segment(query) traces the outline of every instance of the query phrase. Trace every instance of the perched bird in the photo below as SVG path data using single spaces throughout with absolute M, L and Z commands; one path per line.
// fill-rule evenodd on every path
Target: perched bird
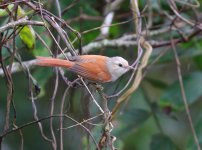
M 35 64 L 41 66 L 51 66 L 62 67 L 66 68 L 71 71 L 72 71 L 81 76 L 92 81 L 100 82 L 102 83 L 115 81 L 116 80 L 122 75 L 132 68 L 133 67 L 129 66 L 128 61 L 121 57 L 115 56 L 117 57 L 109 57 L 98 55 L 82 55 L 78 56 L 75 56 L 70 59 L 72 60 L 66 60 L 54 58 L 38 56 Z

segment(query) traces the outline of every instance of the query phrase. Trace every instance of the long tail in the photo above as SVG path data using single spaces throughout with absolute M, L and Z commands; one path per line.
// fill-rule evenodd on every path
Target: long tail
M 34 64 L 41 66 L 55 66 L 60 67 L 71 68 L 74 64 L 73 62 L 66 60 L 59 59 L 55 58 L 45 57 L 37 56 L 36 63 Z

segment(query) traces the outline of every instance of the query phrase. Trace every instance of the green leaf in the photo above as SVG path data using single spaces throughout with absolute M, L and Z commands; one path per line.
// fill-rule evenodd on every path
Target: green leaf
M 187 99 L 187 102 L 189 105 L 193 103 L 198 100 L 198 99 L 202 94 L 202 90 L 201 86 L 202 80 L 202 72 L 196 72 L 189 74 L 184 77 L 183 78 L 184 87 Z M 160 98 L 159 104 L 164 107 L 165 106 L 170 106 L 175 109 L 179 110 L 184 108 L 184 104 L 182 99 L 180 85 L 178 79 L 177 81 L 167 88 Z
M 8 16 L 8 11 L 5 9 L 0 9 L 0 17 L 3 17 Z M 12 11 L 14 4 L 10 4 L 7 6 L 7 10 L 8 8 L 12 13 Z
M 19 34 L 21 39 L 29 49 L 33 49 L 35 45 L 35 32 L 31 26 L 25 25 L 27 26 L 25 26 L 21 29 Z
M 124 136 L 120 133 L 118 133 L 114 136 L 122 138 L 124 142 L 124 150 L 149 150 L 150 142 L 153 135 L 158 131 L 160 131 L 156 128 L 156 124 L 153 118 L 151 117 L 150 117 L 143 123 L 145 124 L 140 124 L 142 125 L 138 127 L 140 128 L 135 128 L 135 130 L 131 130 L 127 136 Z M 124 123 L 127 124 L 127 123 L 128 122 Z
M 35 45 L 35 47 L 33 51 L 32 49 L 32 54 L 35 56 L 49 56 L 50 54 L 46 47 L 46 46 L 44 46 L 42 42 L 38 41 L 40 42 L 36 42 Z M 46 43 L 47 47 L 50 47 L 52 43 L 52 41 L 51 36 L 50 36 L 47 34 L 43 34 L 45 31 L 44 27 L 43 30 L 41 27 L 40 29 L 36 28 L 37 32 L 41 37 L 45 43 Z
M 18 18 L 27 17 L 25 15 L 25 11 L 19 6 L 18 5 L 17 16 Z
M 197 113 L 200 115 L 197 117 L 197 121 L 195 122 L 195 126 L 194 126 L 197 136 L 197 137 L 199 141 L 200 145 L 202 145 L 202 115 L 199 113 L 201 112 Z M 187 144 L 187 149 L 185 150 L 197 150 L 197 146 L 196 145 L 192 134 L 190 134 Z
M 20 28 L 20 32 L 19 34 L 21 39 L 24 43 L 29 49 L 34 49 L 35 43 L 35 32 L 33 28 L 31 27 L 33 26 L 28 25 L 24 26 L 21 30 Z M 17 12 L 17 14 L 18 18 L 27 17 L 26 14 L 23 9 L 19 6 Z
M 156 134 L 154 135 L 153 135 L 150 145 L 150 150 L 177 150 L 177 148 L 173 142 L 169 139 L 170 138 L 162 134 Z
M 150 112 L 146 111 L 142 109 L 138 109 L 134 108 L 135 109 L 131 109 L 123 113 L 123 115 L 119 116 L 118 120 L 124 124 L 120 124 L 120 128 L 119 135 L 120 133 L 122 134 L 126 134 L 130 132 L 134 129 L 138 127 L 144 123 L 150 116 Z
M 36 82 L 37 86 L 41 87 L 40 88 L 40 90 L 39 97 L 40 97 L 44 96 L 45 92 L 45 88 L 44 90 L 46 84 L 50 78 L 51 77 L 54 75 L 52 68 L 48 67 L 50 68 L 39 67 L 33 74 L 33 76 L 37 83 Z
M 158 79 L 150 78 L 145 78 L 145 80 L 149 82 L 154 86 L 161 89 L 165 89 L 167 86 L 167 84 L 162 81 Z
M 200 55 L 193 58 L 193 59 L 195 63 L 200 70 L 202 70 L 202 55 Z
M 118 26 L 114 26 L 110 28 L 110 36 L 111 38 L 118 37 L 120 34 L 120 30 L 121 30 Z

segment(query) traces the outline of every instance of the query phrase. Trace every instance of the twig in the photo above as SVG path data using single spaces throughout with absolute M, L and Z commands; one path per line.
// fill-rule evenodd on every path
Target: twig
M 95 31 L 99 29 L 104 28 L 115 26 L 125 24 L 130 22 L 134 19 L 131 19 L 121 22 L 108 25 L 104 25 L 97 27 L 84 31 L 80 34 L 83 34 L 81 35 L 89 33 L 93 31 Z
M 76 5 L 79 1 L 80 0 L 73 0 L 71 4 L 64 9 L 63 9 L 61 14 L 64 15 L 64 13 L 65 13 L 71 8 Z
M 63 95 L 63 97 L 61 102 L 60 111 L 60 115 L 63 115 L 65 100 L 65 99 L 67 95 L 68 89 L 69 91 L 70 86 L 68 86 L 65 91 Z M 60 130 L 60 150 L 63 150 L 63 130 Z M 63 117 L 60 117 L 60 129 L 63 129 Z
M 33 125 L 37 123 L 41 123 L 39 122 L 44 121 L 48 119 L 56 117 L 56 118 L 60 117 L 64 117 L 69 119 L 78 124 L 89 133 L 90 136 L 95 144 L 97 149 L 100 150 L 97 143 L 95 139 L 89 130 L 90 129 L 88 129 L 77 121 L 71 117 L 67 115 L 61 115 L 63 116 L 59 115 L 56 114 L 52 116 L 48 116 L 34 121 L 23 124 L 23 125 L 16 128 L 14 128 L 8 131 L 3 133 L 3 134 L 0 135 L 0 144 L 2 139 L 2 138 L 21 129 L 22 129 L 31 125 Z
M 32 77 L 30 73 L 28 68 L 27 67 L 27 71 L 29 78 L 29 88 L 31 95 L 31 99 L 33 111 L 33 116 L 36 121 L 40 120 L 39 119 L 37 113 L 37 108 L 35 103 L 33 91 L 32 86 Z M 40 123 L 42 122 L 38 122 L 38 126 L 42 136 L 45 141 L 52 142 L 52 140 L 47 137 L 46 136 L 44 133 L 42 124 Z
M 104 111 L 95 99 L 91 92 L 82 78 L 80 77 L 81 80 L 87 90 L 91 97 L 94 102 L 101 112 L 102 113 L 104 114 L 105 112 Z
M 55 84 L 53 94 L 51 98 L 51 104 L 50 115 L 51 117 L 54 113 L 55 100 L 58 89 L 59 76 L 58 69 L 59 68 L 55 68 L 56 76 L 55 78 L 55 82 L 54 86 Z M 52 139 L 52 145 L 54 149 L 55 150 L 57 150 L 57 143 L 56 138 L 53 127 L 53 118 L 50 118 L 50 128 L 53 141 Z
M 116 11 L 118 9 L 120 9 L 118 8 L 122 5 L 120 4 L 125 0 L 115 0 L 113 1 L 105 7 L 104 14 L 108 14 L 109 12 Z
M 44 23 L 39 21 L 29 20 L 25 19 L 27 18 L 23 18 L 21 19 L 20 19 L 16 21 L 11 22 L 1 27 L 0 28 L 0 33 L 1 33 L 9 29 L 11 29 L 17 26 L 33 25 L 38 26 L 44 26 Z
M 187 116 L 188 120 L 192 133 L 192 134 L 194 138 L 195 143 L 197 147 L 197 150 L 201 150 L 201 149 L 198 137 L 197 136 L 196 131 L 195 131 L 192 119 L 189 107 L 187 101 L 186 93 L 185 93 L 183 81 L 181 71 L 180 65 L 181 67 L 180 61 L 178 57 L 177 52 L 175 46 L 175 44 L 171 39 L 172 45 L 171 44 L 173 51 L 177 67 L 177 71 L 179 83 L 180 84 L 181 94 L 185 108 L 185 109 Z
M 107 40 L 107 39 L 95 42 L 90 43 L 82 48 L 83 49 L 83 53 L 88 53 L 93 50 L 95 49 L 99 49 L 107 46 L 118 47 L 126 46 L 127 47 L 132 46 L 136 46 L 137 44 L 137 42 L 136 41 L 132 41 L 128 42 L 124 40 L 126 39 L 129 39 L 135 37 L 135 35 L 131 36 L 131 35 L 126 36 L 126 35 L 121 38 L 116 39 L 112 40 Z M 185 42 L 190 40 L 196 36 L 201 33 L 202 30 L 197 29 L 199 30 L 194 30 L 186 39 L 186 41 L 182 38 L 177 38 L 172 40 L 177 44 L 179 43 L 183 43 Z M 150 43 L 151 46 L 155 48 L 158 47 L 170 46 L 171 45 L 171 41 L 157 41 L 151 40 L 147 42 Z M 11 73 L 15 73 L 21 71 L 23 69 L 20 63 L 13 63 Z M 22 62 L 22 65 L 25 65 L 30 69 L 34 67 L 35 67 L 36 60 L 34 59 L 35 60 L 26 61 Z M 2 69 L 0 69 L 0 76 L 4 76 L 4 73 Z M 64 57 L 63 54 L 60 54 L 56 57 L 60 58 Z M 69 53 L 65 53 L 66 56 L 70 56 L 70 54 Z M 159 32 L 155 32 L 155 34 L 153 35 L 155 35 Z
M 96 38 L 99 39 L 101 38 L 102 39 L 108 36 L 109 32 L 109 27 L 111 27 L 111 24 L 113 20 L 114 16 L 114 12 L 111 12 L 107 14 L 101 27 L 100 30 L 101 31 L 99 36 Z
M 112 111 L 112 118 L 114 118 L 116 113 L 121 105 L 138 87 L 143 77 L 142 76 L 142 71 L 145 67 L 147 64 L 147 63 L 152 51 L 152 48 L 150 44 L 142 37 L 138 38 L 137 36 L 138 50 L 138 55 L 140 55 L 139 58 L 141 57 L 142 48 L 140 47 L 143 46 L 146 50 L 146 51 L 143 56 L 141 60 L 141 63 L 137 69 L 137 72 L 135 78 L 131 87 L 119 98 L 118 98 L 117 102 Z M 139 17 L 140 15 L 138 5 L 138 1 L 134 0 L 131 0 L 132 7 L 134 12 L 133 12 L 135 20 L 136 30 L 136 34 L 139 35 L 140 35 L 141 31 L 141 25 L 142 25 Z
M 70 126 L 61 128 L 58 130 L 63 130 L 72 128 L 78 126 L 82 124 L 87 123 L 90 121 L 103 115 L 103 113 L 102 113 L 100 114 L 99 114 L 95 116 L 88 119 L 84 120 L 83 121 Z
M 11 103 L 13 99 L 13 83 L 11 75 L 11 71 L 10 73 L 7 68 L 4 65 L 2 57 L 2 51 L 1 51 L 2 49 L 0 48 L 0 53 L 1 65 L 3 72 L 4 73 L 6 78 L 8 91 L 7 95 L 6 104 L 6 113 L 5 118 L 4 131 L 8 130 L 10 125 L 9 120 L 10 122 L 10 109 Z
M 97 90 L 100 95 L 102 99 L 104 112 L 105 112 L 103 116 L 104 123 L 104 127 L 102 135 L 99 142 L 99 148 L 102 149 L 105 145 L 109 145 L 109 147 L 111 150 L 115 150 L 115 148 L 113 144 L 113 139 L 111 138 L 111 134 L 109 133 L 113 130 L 109 128 L 112 128 L 113 126 L 111 122 L 111 113 L 108 107 L 108 101 L 104 94 L 103 93 L 102 89 L 99 87 L 97 87 Z
M 93 50 L 96 49 L 98 49 L 109 46 L 114 47 L 120 47 L 125 46 L 127 47 L 132 46 L 136 46 L 137 44 L 137 42 L 136 41 L 132 41 L 128 42 L 123 40 L 120 38 L 118 39 L 110 40 L 106 40 L 106 39 L 101 41 L 95 42 L 90 43 L 82 48 L 83 49 L 83 53 L 88 53 Z M 171 41 L 157 41 L 152 40 L 148 41 L 152 47 L 156 48 L 157 47 L 162 47 L 171 45 Z M 23 68 L 22 68 L 21 64 L 17 63 L 13 63 L 13 64 L 12 68 L 11 73 L 15 73 L 21 71 L 22 71 Z M 27 66 L 27 67 L 31 69 L 31 68 L 35 67 L 36 60 L 34 59 L 35 60 L 26 61 L 22 62 L 22 64 Z M 201 33 L 201 30 L 194 30 L 187 38 L 188 41 L 197 35 Z M 187 42 L 183 40 L 185 39 L 179 38 L 175 38 L 177 39 L 173 39 L 173 40 L 176 44 L 185 42 Z M 0 76 L 4 76 L 4 73 L 2 69 L 0 69 Z M 61 58 L 63 57 L 63 54 L 61 54 L 56 57 Z M 69 53 L 65 53 L 66 56 L 70 56 L 70 54 Z M 124 36 L 124 40 L 126 37 L 127 36 Z M 131 37 L 130 34 L 129 36 Z
M 63 30 L 56 22 L 54 19 L 55 18 L 50 18 L 50 16 L 45 15 L 44 18 L 53 26 L 55 30 L 57 30 L 58 33 L 65 43 L 68 49 L 72 56 L 73 54 L 73 56 L 77 55 L 71 45 L 68 41 L 65 35 L 63 34 L 66 34 Z M 68 59 L 64 53 L 62 49 L 57 41 L 54 37 L 50 30 L 47 28 L 52 37 L 57 45 L 61 52 L 64 56 L 67 60 Z
M 193 27 L 196 27 L 200 29 L 201 31 L 202 29 L 202 28 L 201 24 L 194 23 L 191 21 L 185 18 L 181 15 L 178 13 L 177 8 L 174 2 L 175 1 L 169 0 L 168 0 L 170 8 L 172 9 L 176 16 L 185 22 Z
M 100 29 L 100 35 L 96 38 L 97 40 L 104 39 L 106 37 L 108 37 L 109 32 L 109 28 L 110 28 L 115 14 L 115 10 L 119 9 L 121 4 L 124 0 L 114 0 L 113 2 L 109 3 L 107 3 L 107 5 L 105 7 L 104 15 L 105 17 Z
M 140 66 L 138 67 L 136 75 L 132 85 L 120 98 L 118 98 L 117 102 L 112 111 L 112 116 L 114 119 L 115 115 L 115 114 L 119 108 L 122 103 L 137 89 L 142 79 L 142 72 L 146 65 L 147 65 L 148 61 L 149 58 L 152 52 L 152 48 L 150 44 L 147 41 L 146 42 L 142 36 L 140 40 L 142 46 L 146 49 L 146 51 L 143 56 L 141 62 Z

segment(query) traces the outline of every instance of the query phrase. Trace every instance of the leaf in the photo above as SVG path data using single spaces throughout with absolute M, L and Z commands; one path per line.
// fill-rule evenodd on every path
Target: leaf
M 202 70 L 202 55 L 200 55 L 193 58 L 193 59 L 195 63 L 200 70 Z
M 21 39 L 26 45 L 29 49 L 33 49 L 35 45 L 35 32 L 31 26 L 25 25 L 27 26 L 25 26 L 21 29 L 19 34 Z
M 33 55 L 36 56 L 49 56 L 50 54 L 48 50 L 47 50 L 46 46 L 44 46 L 42 42 L 36 42 L 35 45 L 35 47 L 33 51 L 32 52 Z M 45 30 L 44 28 L 37 28 L 37 32 L 46 44 L 47 46 L 48 47 L 50 47 L 52 43 L 52 41 L 51 37 L 47 34 L 42 34 L 46 31 Z
M 173 142 L 169 139 L 170 138 L 162 134 L 156 134 L 152 136 L 152 139 L 150 145 L 150 150 L 177 150 L 177 148 Z
M 0 17 L 3 17 L 8 16 L 8 11 L 5 9 L 0 9 Z M 8 8 L 12 13 L 12 11 L 14 4 L 10 4 L 7 6 L 7 10 Z
M 21 18 L 26 17 L 25 11 L 19 6 L 18 5 L 17 16 L 19 18 Z
M 193 39 L 188 42 L 182 43 L 180 49 L 178 49 L 178 55 L 181 60 L 184 60 L 191 59 L 197 56 L 201 56 L 202 54 L 202 45 L 201 47 L 202 40 L 198 40 L 196 41 Z M 163 56 L 159 59 L 158 63 L 160 64 L 173 62 L 173 58 L 174 59 L 172 51 L 169 51 L 165 53 L 167 54 Z M 160 49 L 159 51 L 154 51 L 152 57 L 150 58 L 154 59 L 161 53 Z
M 197 121 L 195 122 L 195 126 L 194 126 L 197 136 L 200 146 L 202 145 L 202 115 L 199 113 L 201 113 L 200 110 L 198 114 L 199 116 L 197 117 Z M 197 150 L 197 146 L 196 145 L 192 134 L 190 134 L 187 144 L 187 150 Z
M 138 127 L 144 123 L 150 116 L 150 112 L 146 111 L 142 109 L 138 109 L 134 108 L 136 109 L 130 109 L 130 110 L 123 113 L 123 115 L 119 116 L 118 120 L 123 124 L 120 124 L 120 129 L 119 134 L 126 134 L 130 132 L 134 129 Z
M 33 28 L 31 28 L 33 27 L 29 25 L 25 25 L 21 30 L 20 28 L 20 32 L 19 34 L 21 39 L 24 43 L 29 49 L 34 49 L 35 43 L 35 32 Z M 25 18 L 27 17 L 23 9 L 19 6 L 17 12 L 17 17 L 20 18 L 25 17 Z
M 110 36 L 111 38 L 118 37 L 120 34 L 120 28 L 118 26 L 114 26 L 110 28 Z
M 149 150 L 150 142 L 153 135 L 158 131 L 160 131 L 156 128 L 156 124 L 153 118 L 154 117 L 149 117 L 146 121 L 137 128 L 134 129 L 136 130 L 131 130 L 128 135 L 124 136 L 123 135 L 119 133 L 114 136 L 119 137 L 123 140 L 124 144 L 124 150 Z M 126 124 L 128 123 L 126 122 L 122 122 Z
M 145 78 L 145 80 L 146 80 L 152 84 L 154 86 L 161 89 L 165 89 L 167 86 L 167 84 L 162 81 L 158 79 L 150 78 Z
M 202 80 L 202 72 L 196 72 L 189 74 L 184 77 L 183 78 L 184 88 L 186 95 L 188 104 L 190 105 L 191 104 L 198 100 L 198 99 L 202 94 L 202 90 L 201 86 Z M 184 104 L 182 99 L 180 85 L 179 86 L 179 81 L 174 82 L 172 85 L 167 88 L 160 98 L 159 104 L 164 107 L 165 106 L 170 106 L 175 109 L 179 110 L 184 108 Z
M 35 83 L 40 89 L 39 97 L 40 97 L 44 96 L 45 92 L 45 88 L 44 90 L 46 84 L 50 78 L 51 77 L 53 76 L 53 72 L 51 68 L 47 68 L 41 67 L 36 70 L 35 71 L 33 74 L 33 76 L 37 83 Z

